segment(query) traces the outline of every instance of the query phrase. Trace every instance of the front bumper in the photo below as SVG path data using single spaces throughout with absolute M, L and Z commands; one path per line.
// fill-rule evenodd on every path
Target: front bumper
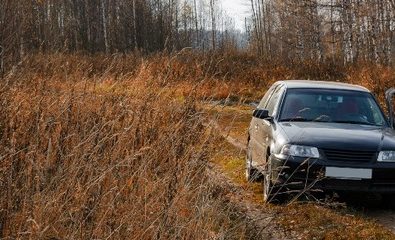
M 344 162 L 339 161 L 335 162 L 319 159 L 311 159 L 291 158 L 284 160 L 276 158 L 272 158 L 272 169 L 276 169 L 272 179 L 278 184 L 286 187 L 290 189 L 317 189 L 339 191 L 366 192 L 383 193 L 395 193 L 395 163 L 383 163 L 371 162 L 367 163 L 353 162 L 348 161 Z M 325 177 L 325 171 L 326 167 L 355 168 L 372 169 L 372 179 L 340 179 Z

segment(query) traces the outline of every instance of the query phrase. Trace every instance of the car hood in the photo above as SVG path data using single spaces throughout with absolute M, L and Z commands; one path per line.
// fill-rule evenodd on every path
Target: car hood
M 393 129 L 374 126 L 371 126 L 352 124 L 328 123 L 316 122 L 285 122 L 279 124 L 289 143 L 312 146 L 320 148 L 334 149 L 375 151 L 395 149 L 395 133 Z

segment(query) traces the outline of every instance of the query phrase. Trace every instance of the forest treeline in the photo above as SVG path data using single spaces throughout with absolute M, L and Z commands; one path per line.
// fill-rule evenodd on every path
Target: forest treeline
M 395 53 L 395 0 L 246 0 L 244 4 L 250 4 L 251 17 L 245 20 L 245 33 L 235 30 L 234 20 L 222 10 L 222 0 L 28 0 L 0 0 L 0 73 L 4 73 L 31 53 L 75 52 L 94 53 L 119 53 L 138 52 L 144 54 L 167 51 L 172 52 L 188 47 L 204 52 L 208 50 L 222 51 L 235 50 L 248 52 L 262 59 L 288 63 L 308 62 L 329 63 L 339 65 L 360 62 L 371 62 L 388 65 L 393 64 Z M 239 44 L 244 37 L 248 40 L 248 44 Z
M 252 47 L 259 55 L 272 58 L 277 57 L 287 60 L 306 61 L 330 61 L 336 63 L 353 63 L 363 61 L 374 62 L 384 64 L 394 63 L 395 49 L 395 0 L 272 0 L 250 0 L 253 12 L 252 25 L 249 29 Z
M 0 54 L 1 70 L 10 62 L 15 63 L 21 60 L 27 54 L 32 52 L 77 51 L 84 51 L 90 53 L 121 53 L 137 51 L 147 54 L 153 52 L 178 50 L 187 47 L 202 49 L 216 49 L 231 45 L 233 40 L 228 30 L 232 29 L 232 20 L 222 11 L 218 0 L 28 0 L 0 0 Z

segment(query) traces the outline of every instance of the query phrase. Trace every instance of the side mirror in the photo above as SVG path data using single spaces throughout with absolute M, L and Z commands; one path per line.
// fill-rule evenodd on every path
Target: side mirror
M 269 111 L 268 110 L 260 109 L 256 109 L 255 111 L 254 109 L 253 116 L 254 117 L 260 119 L 266 119 L 270 118 L 269 113 Z

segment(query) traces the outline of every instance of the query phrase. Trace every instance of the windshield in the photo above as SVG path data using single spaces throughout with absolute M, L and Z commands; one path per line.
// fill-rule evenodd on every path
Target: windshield
M 326 122 L 343 123 L 382 126 L 386 125 L 386 121 L 380 108 L 375 100 L 370 93 L 343 90 L 321 89 L 289 89 L 284 100 L 280 117 L 280 121 L 305 121 Z

